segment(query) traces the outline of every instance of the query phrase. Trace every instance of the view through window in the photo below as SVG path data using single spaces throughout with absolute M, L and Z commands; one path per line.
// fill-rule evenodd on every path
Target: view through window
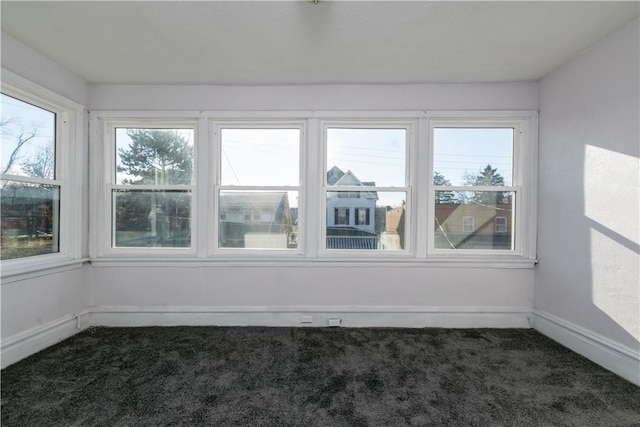
M 299 242 L 299 218 L 298 211 L 300 172 L 300 148 L 301 130 L 296 128 L 224 128 L 220 131 L 220 184 L 217 190 L 218 214 L 218 248 L 270 249 L 297 249 Z
M 405 225 L 407 204 L 406 161 L 407 130 L 403 128 L 349 128 L 329 127 L 326 131 L 326 223 L 325 227 L 326 239 L 326 250 L 368 250 L 401 251 L 406 249 Z
M 181 128 L 115 128 L 115 167 L 116 185 L 112 187 L 113 233 L 112 243 L 114 247 L 150 247 L 183 248 L 191 246 L 191 215 L 194 160 L 194 130 Z
M 56 114 L 47 110 L 2 93 L 0 122 L 1 142 L 1 167 L 2 178 L 0 186 L 1 222 L 1 260 L 13 259 L 59 252 L 60 230 L 60 201 L 61 185 L 55 181 L 56 165 Z
M 433 136 L 434 164 L 433 182 L 435 189 L 435 206 L 434 241 L 436 249 L 449 249 L 512 250 L 514 246 L 513 231 L 511 227 L 515 195 L 512 185 L 514 133 L 514 128 L 435 128 Z

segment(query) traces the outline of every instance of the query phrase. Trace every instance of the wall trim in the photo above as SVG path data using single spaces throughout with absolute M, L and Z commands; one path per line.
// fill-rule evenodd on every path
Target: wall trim
M 599 334 L 541 310 L 533 310 L 532 323 L 534 329 L 572 350 L 584 356 L 592 361 L 637 385 L 640 386 L 640 351 L 613 341 Z
M 532 310 L 528 307 L 431 307 L 407 306 L 213 306 L 95 306 L 90 308 L 92 326 L 148 326 L 211 325 L 220 326 L 323 327 L 329 326 L 329 319 L 341 318 L 341 327 L 401 327 L 412 328 L 435 327 L 458 328 L 530 328 L 529 317 Z M 311 316 L 311 323 L 301 322 L 302 316 Z
M 8 366 L 74 335 L 90 326 L 87 322 L 89 319 L 89 310 L 84 310 L 76 314 L 70 314 L 34 328 L 15 334 L 3 340 L 0 345 L 0 365 L 2 369 Z

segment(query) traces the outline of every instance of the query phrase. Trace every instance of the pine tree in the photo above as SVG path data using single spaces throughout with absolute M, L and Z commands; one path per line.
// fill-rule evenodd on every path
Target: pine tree
M 129 147 L 118 149 L 119 159 L 116 171 L 125 173 L 132 178 L 122 180 L 124 184 L 178 185 L 191 183 L 193 171 L 193 149 L 186 137 L 178 131 L 161 129 L 128 129 L 127 134 L 131 140 Z M 189 245 L 188 241 L 179 240 L 183 231 L 189 228 L 188 222 L 190 217 L 190 198 L 185 192 L 157 191 L 144 192 L 136 190 L 129 192 L 121 192 L 118 197 L 116 212 L 116 220 L 123 229 L 150 230 L 150 238 L 146 240 L 139 239 L 139 243 L 126 243 L 144 246 L 172 246 Z M 136 225 L 129 225 L 132 220 Z
M 140 179 L 130 179 L 126 183 L 133 184 L 152 183 L 158 185 L 191 184 L 193 161 L 193 148 L 188 144 L 188 140 L 178 132 L 159 129 L 131 129 L 126 132 L 132 141 L 128 149 L 122 148 L 118 150 L 120 158 L 117 170 Z
M 455 195 L 453 191 L 440 190 L 436 190 L 435 195 L 435 204 L 458 204 L 459 202 Z M 433 177 L 433 184 L 436 186 L 449 186 L 451 185 L 450 181 L 445 178 L 441 173 L 436 171 Z
M 497 168 L 492 168 L 490 164 L 486 164 L 488 165 L 476 175 L 470 174 L 465 174 L 465 185 L 474 186 L 488 186 L 497 187 L 504 186 L 505 184 L 503 176 L 497 172 Z M 476 191 L 470 200 L 470 202 L 492 206 L 506 204 L 510 203 L 510 192 L 492 191 Z

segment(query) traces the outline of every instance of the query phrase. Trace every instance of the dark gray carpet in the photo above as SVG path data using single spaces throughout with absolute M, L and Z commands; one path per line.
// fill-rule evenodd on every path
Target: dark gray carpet
M 449 426 L 640 426 L 640 389 L 532 330 L 360 329 L 175 327 L 157 328 L 93 328 L 2 370 L 1 426 L 163 426 L 211 425 L 228 426 L 391 426 L 400 425 Z

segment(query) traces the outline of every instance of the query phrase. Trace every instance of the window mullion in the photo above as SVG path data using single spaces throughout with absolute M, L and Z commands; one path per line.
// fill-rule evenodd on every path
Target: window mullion
M 325 156 L 322 132 L 318 118 L 312 118 L 308 120 L 307 138 L 304 150 L 303 165 L 304 187 L 304 207 L 302 221 L 302 236 L 304 244 L 304 252 L 308 258 L 314 258 L 318 255 L 319 247 L 324 238 L 323 223 L 326 213 L 326 201 L 323 190 L 324 181 L 322 172 Z
M 208 214 L 213 205 L 210 195 L 210 184 L 209 174 L 216 169 L 212 167 L 211 156 L 209 150 L 211 145 L 209 142 L 209 120 L 205 118 L 199 118 L 196 125 L 196 129 L 194 141 L 194 155 L 196 160 L 195 165 L 196 170 L 195 181 L 195 187 L 192 191 L 192 237 L 196 239 L 195 244 L 197 257 L 203 258 L 208 255 L 209 241 L 209 229 L 210 223 Z

